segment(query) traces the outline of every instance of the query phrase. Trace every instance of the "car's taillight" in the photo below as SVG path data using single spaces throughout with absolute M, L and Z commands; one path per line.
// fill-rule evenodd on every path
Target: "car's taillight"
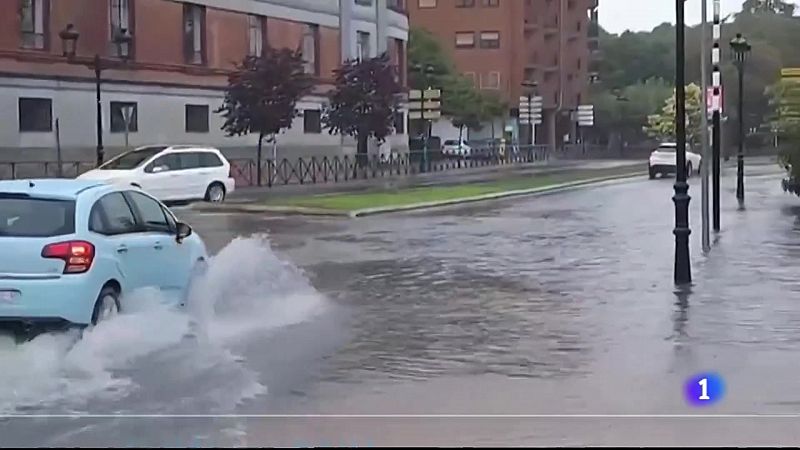
M 42 251 L 42 258 L 62 259 L 65 263 L 64 274 L 77 274 L 87 272 L 91 267 L 95 254 L 95 248 L 93 244 L 85 241 L 69 241 L 51 244 L 44 247 Z

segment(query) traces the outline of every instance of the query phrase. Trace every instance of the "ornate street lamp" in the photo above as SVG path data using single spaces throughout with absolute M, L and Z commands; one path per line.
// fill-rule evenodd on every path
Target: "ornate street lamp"
M 82 64 L 94 70 L 95 76 L 96 106 L 96 165 L 98 166 L 102 164 L 104 160 L 104 150 L 103 141 L 102 118 L 101 85 L 102 81 L 101 75 L 103 70 L 108 63 L 104 62 L 99 54 L 95 54 L 93 59 L 89 62 L 76 62 L 77 44 L 80 34 L 77 30 L 74 25 L 70 23 L 58 34 L 62 41 L 62 45 L 63 55 L 66 56 L 70 63 Z M 113 33 L 112 42 L 117 46 L 118 52 L 123 62 L 127 62 L 130 54 L 130 46 L 133 41 L 133 37 L 127 29 L 118 29 Z
M 744 71 L 747 58 L 751 50 L 751 46 L 741 33 L 737 33 L 736 37 L 730 41 L 730 46 L 733 54 L 734 64 L 738 70 L 738 84 L 739 88 L 738 109 L 739 128 L 738 139 L 737 166 L 737 181 L 736 196 L 741 204 L 744 199 L 744 141 L 745 137 L 744 130 Z
M 685 62 L 685 0 L 676 0 L 676 73 L 675 80 L 676 116 L 675 120 L 676 136 L 676 181 L 674 185 L 674 192 L 673 201 L 675 205 L 675 227 L 673 231 L 675 239 L 674 282 L 678 285 L 686 285 L 692 283 L 689 246 L 689 237 L 691 233 L 689 226 L 689 208 L 690 198 L 688 194 L 689 186 L 687 182 L 686 157 Z

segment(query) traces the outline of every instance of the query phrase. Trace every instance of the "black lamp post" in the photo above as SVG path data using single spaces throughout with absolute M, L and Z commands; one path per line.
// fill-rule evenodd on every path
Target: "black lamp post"
M 66 56 L 70 63 L 82 64 L 94 70 L 95 76 L 96 106 L 96 165 L 100 166 L 104 160 L 103 132 L 102 127 L 102 110 L 101 95 L 102 71 L 111 64 L 101 58 L 99 54 L 95 54 L 94 58 L 89 61 L 77 61 L 76 55 L 77 43 L 80 35 L 73 24 L 69 24 L 58 34 L 62 41 L 63 55 Z M 130 45 L 133 40 L 132 35 L 125 29 L 115 30 L 112 40 L 119 50 L 119 53 L 124 62 L 128 60 Z M 124 45 L 126 49 L 125 53 L 122 50 Z
M 685 0 L 676 0 L 676 75 L 675 80 L 676 116 L 675 121 L 677 150 L 676 151 L 676 181 L 674 185 L 675 223 L 674 233 L 675 239 L 674 284 L 681 285 L 690 284 L 692 279 L 691 274 L 689 243 L 689 237 L 691 233 L 689 226 L 689 208 L 690 198 L 688 194 L 689 186 L 687 182 L 686 159 L 685 64 L 685 17 L 684 12 Z
M 738 118 L 739 122 L 738 139 L 737 166 L 737 181 L 736 196 L 741 204 L 744 199 L 744 141 L 745 137 L 744 128 L 744 70 L 747 57 L 751 50 L 751 46 L 741 33 L 737 33 L 736 37 L 731 40 L 730 44 L 734 59 L 734 63 L 738 70 L 738 85 L 739 89 L 738 108 Z

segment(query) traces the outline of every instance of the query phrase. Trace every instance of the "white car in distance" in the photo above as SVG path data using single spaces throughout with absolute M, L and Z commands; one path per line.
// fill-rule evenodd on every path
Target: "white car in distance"
M 663 143 L 650 154 L 649 161 L 649 178 L 654 179 L 659 174 L 664 175 L 677 173 L 676 167 L 677 165 L 677 145 L 674 143 Z M 686 154 L 686 170 L 687 178 L 692 176 L 693 173 L 699 173 L 702 162 L 702 156 L 692 152 L 687 149 Z
M 442 149 L 442 154 L 445 156 L 458 157 L 463 158 L 467 158 L 471 156 L 472 150 L 470 146 L 463 140 L 448 140 L 444 141 Z
M 230 164 L 218 149 L 199 146 L 161 146 L 141 147 L 117 156 L 99 167 L 80 175 L 79 179 L 99 180 L 117 184 L 128 184 L 139 187 L 162 201 L 182 201 L 203 200 L 211 202 L 222 202 L 235 188 L 235 180 L 232 178 Z

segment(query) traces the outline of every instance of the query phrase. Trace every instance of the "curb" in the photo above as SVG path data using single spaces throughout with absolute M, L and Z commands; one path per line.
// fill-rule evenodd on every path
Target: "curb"
M 507 198 L 511 197 L 541 195 L 576 189 L 588 186 L 640 177 L 645 175 L 640 172 L 633 172 L 628 174 L 614 175 L 586 179 L 535 188 L 501 192 L 470 197 L 397 206 L 390 206 L 348 211 L 343 211 L 304 207 L 226 204 L 219 205 L 201 204 L 192 207 L 193 211 L 212 213 L 238 213 L 249 214 L 270 213 L 286 215 L 295 215 L 355 218 L 388 213 L 426 209 Z
M 433 208 L 500 199 L 512 197 L 540 195 L 576 189 L 590 185 L 601 184 L 613 181 L 620 181 L 645 176 L 641 172 L 635 173 L 594 178 L 536 188 L 509 191 L 455 199 L 398 206 L 372 208 L 350 211 L 345 214 L 349 217 L 354 218 L 374 215 Z

